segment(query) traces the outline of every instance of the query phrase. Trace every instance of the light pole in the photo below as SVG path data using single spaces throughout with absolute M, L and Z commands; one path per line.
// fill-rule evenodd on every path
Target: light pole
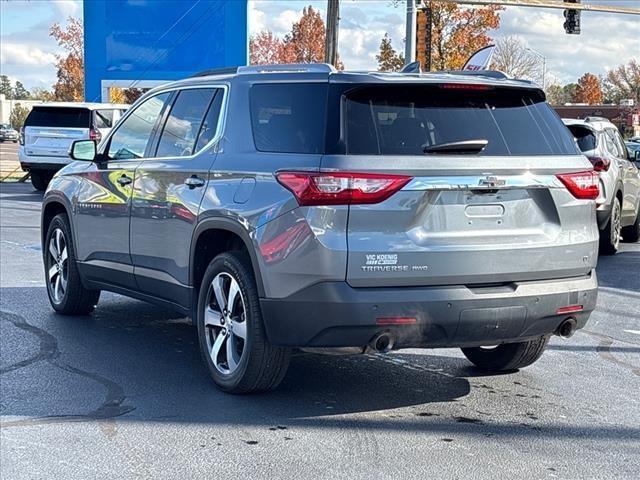
M 526 50 L 529 51 L 542 59 L 542 84 L 543 90 L 545 89 L 546 65 L 546 58 L 543 54 L 536 50 L 528 47 L 527 46 Z

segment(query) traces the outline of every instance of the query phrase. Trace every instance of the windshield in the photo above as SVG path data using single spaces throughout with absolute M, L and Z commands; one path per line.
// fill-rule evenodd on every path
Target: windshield
M 578 153 L 575 142 L 557 115 L 544 101 L 541 95 L 535 91 L 477 86 L 456 85 L 452 88 L 436 85 L 387 85 L 357 88 L 346 93 L 344 140 L 347 154 L 388 155 L 423 155 L 425 151 L 434 150 L 433 146 L 450 143 L 477 141 L 486 141 L 486 148 L 474 150 L 476 155 L 574 155 Z

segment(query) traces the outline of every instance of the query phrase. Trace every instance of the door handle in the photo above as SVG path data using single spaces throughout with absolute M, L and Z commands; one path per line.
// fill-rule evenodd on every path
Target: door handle
M 192 176 L 186 179 L 184 183 L 191 189 L 193 189 L 197 187 L 201 187 L 205 185 L 205 180 L 195 175 L 192 175 Z
M 124 186 L 128 185 L 132 183 L 132 179 L 129 177 L 123 174 L 122 176 L 117 179 L 119 180 L 117 180 L 120 185 Z

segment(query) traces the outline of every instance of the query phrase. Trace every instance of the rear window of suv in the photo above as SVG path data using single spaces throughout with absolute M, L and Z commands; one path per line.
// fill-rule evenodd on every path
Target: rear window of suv
M 91 114 L 90 110 L 83 108 L 49 107 L 34 107 L 25 120 L 25 126 L 38 127 L 84 128 L 90 128 L 91 124 Z
M 558 116 L 537 92 L 520 89 L 494 88 L 446 88 L 436 85 L 386 85 L 357 87 L 346 92 L 343 124 L 345 153 L 373 155 L 423 155 L 425 148 L 446 143 L 474 140 L 487 140 L 487 146 L 477 155 L 574 155 L 579 153 L 574 140 Z

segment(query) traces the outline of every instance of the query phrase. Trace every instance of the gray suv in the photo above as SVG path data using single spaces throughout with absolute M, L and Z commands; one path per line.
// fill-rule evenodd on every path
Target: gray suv
M 42 213 L 42 242 L 48 295 L 55 311 L 65 314 L 91 313 L 103 289 L 176 309 L 195 321 L 203 357 L 215 383 L 224 391 L 237 393 L 270 390 L 285 376 L 292 348 L 335 349 L 345 352 L 385 351 L 409 347 L 461 347 L 468 360 L 488 371 L 519 369 L 539 359 L 552 333 L 566 337 L 585 325 L 596 303 L 598 230 L 596 220 L 597 175 L 538 87 L 491 72 L 423 74 L 338 72 L 326 65 L 282 65 L 241 68 L 205 74 L 158 88 L 141 97 L 100 144 L 85 140 L 73 143 L 71 154 L 75 161 L 56 174 L 45 195 Z

